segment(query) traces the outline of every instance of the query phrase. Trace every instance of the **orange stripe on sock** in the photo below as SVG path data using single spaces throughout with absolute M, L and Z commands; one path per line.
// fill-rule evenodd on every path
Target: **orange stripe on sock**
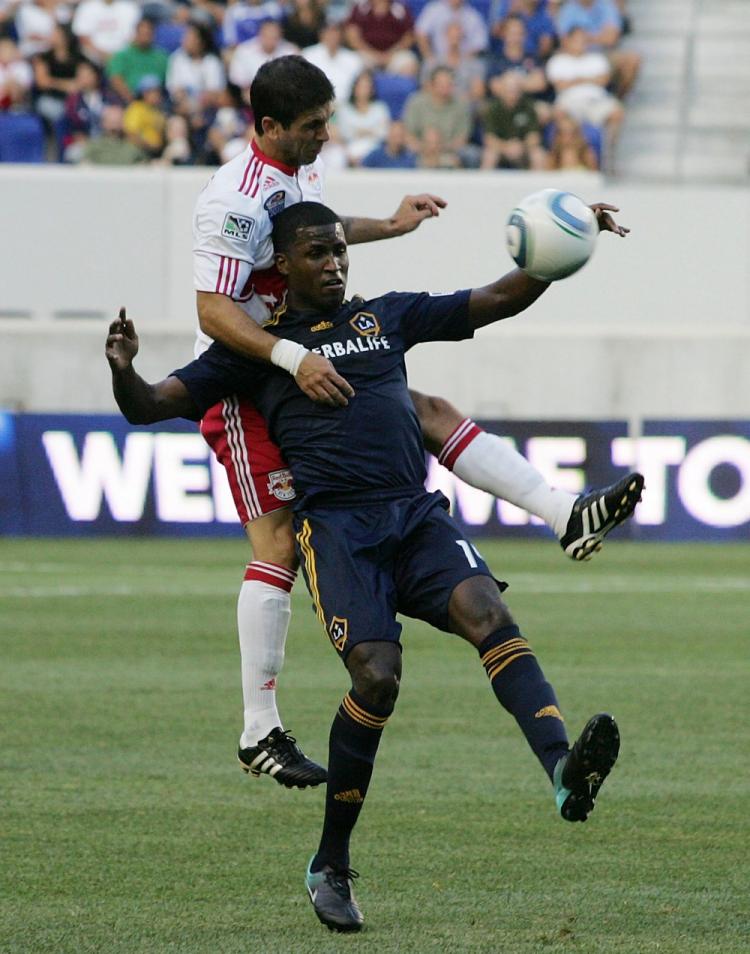
M 374 716 L 367 712 L 355 703 L 351 696 L 347 694 L 342 701 L 342 706 L 351 719 L 368 728 L 375 729 L 382 729 L 387 721 L 388 717 L 380 717 Z
M 505 668 L 511 663 L 524 656 L 534 656 L 533 651 L 527 650 L 529 651 L 520 652 L 508 658 L 488 672 L 489 679 L 491 681 Z

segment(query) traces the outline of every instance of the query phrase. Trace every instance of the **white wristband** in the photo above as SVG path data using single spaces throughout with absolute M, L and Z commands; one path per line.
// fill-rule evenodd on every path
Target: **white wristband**
M 309 352 L 309 350 L 301 344 L 287 339 L 280 339 L 274 346 L 271 353 L 271 362 L 275 365 L 280 367 L 294 377 L 296 375 L 302 361 Z

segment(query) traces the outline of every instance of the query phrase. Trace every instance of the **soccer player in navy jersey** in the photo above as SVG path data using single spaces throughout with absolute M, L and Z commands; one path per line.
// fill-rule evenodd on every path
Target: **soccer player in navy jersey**
M 330 733 L 326 807 L 321 841 L 306 873 L 307 888 L 318 918 L 332 930 L 358 931 L 364 921 L 353 892 L 348 842 L 365 800 L 382 731 L 394 707 L 401 677 L 398 611 L 460 636 L 476 648 L 497 699 L 515 718 L 552 783 L 557 809 L 567 821 L 585 821 L 619 753 L 619 732 L 612 715 L 595 714 L 571 749 L 555 694 L 500 595 L 500 588 L 481 556 L 448 515 L 444 496 L 424 490 L 425 464 L 420 424 L 408 391 L 403 354 L 420 341 L 472 339 L 475 329 L 526 310 L 549 286 L 516 269 L 488 286 L 444 295 L 390 293 L 372 300 L 344 300 L 349 259 L 344 232 L 339 216 L 319 203 L 302 201 L 276 216 L 273 229 L 276 266 L 288 282 L 287 304 L 276 325 L 290 348 L 308 348 L 329 358 L 355 391 L 345 407 L 314 404 L 282 369 L 253 362 L 215 343 L 197 360 L 151 386 L 132 367 L 139 346 L 133 324 L 122 315 L 111 326 L 106 348 L 117 404 L 131 423 L 149 423 L 178 415 L 194 419 L 227 393 L 247 393 L 263 414 L 292 471 L 297 494 L 294 517 L 299 556 L 317 616 L 349 672 L 352 685 L 338 709 Z M 620 505 L 632 512 L 643 484 L 640 475 L 632 474 Z

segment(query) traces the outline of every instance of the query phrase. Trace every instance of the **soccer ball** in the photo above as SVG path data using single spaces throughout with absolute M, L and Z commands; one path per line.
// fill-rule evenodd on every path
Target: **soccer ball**
M 553 281 L 572 275 L 586 263 L 593 252 L 599 231 L 596 215 L 583 201 L 572 193 L 551 189 L 546 189 L 526 197 L 512 212 L 508 220 L 506 232 L 507 247 L 516 264 L 531 277 L 545 281 Z

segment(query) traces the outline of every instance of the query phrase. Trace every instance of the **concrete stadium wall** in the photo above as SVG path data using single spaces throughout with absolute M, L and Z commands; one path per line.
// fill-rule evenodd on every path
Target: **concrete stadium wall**
M 487 283 L 509 269 L 511 262 L 504 247 L 504 224 L 511 205 L 530 192 L 550 185 L 571 189 L 591 201 L 605 199 L 621 206 L 620 220 L 634 229 L 627 241 L 604 235 L 592 262 L 578 275 L 556 286 L 525 315 L 481 332 L 476 343 L 425 345 L 408 357 L 412 386 L 444 395 L 475 416 L 517 418 L 750 418 L 750 189 L 655 187 L 603 182 L 597 175 L 371 173 L 331 175 L 326 190 L 330 205 L 343 213 L 379 216 L 392 212 L 405 192 L 433 191 L 450 203 L 440 219 L 397 241 L 353 248 L 349 290 L 369 296 L 388 290 L 447 290 Z M 113 407 L 102 349 L 106 323 L 123 303 L 137 322 L 143 345 L 138 367 L 146 377 L 159 377 L 191 357 L 195 313 L 191 274 L 191 210 L 211 170 L 29 168 L 0 167 L 0 406 L 37 411 L 105 411 Z

